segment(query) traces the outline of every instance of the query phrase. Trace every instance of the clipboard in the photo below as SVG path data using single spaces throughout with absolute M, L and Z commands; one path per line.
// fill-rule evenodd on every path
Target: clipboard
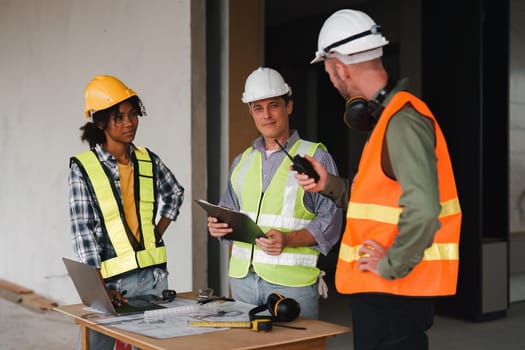
M 227 223 L 233 230 L 232 232 L 222 237 L 225 239 L 239 241 L 252 244 L 255 244 L 255 238 L 264 237 L 264 233 L 261 229 L 248 215 L 231 209 L 212 204 L 202 199 L 199 199 L 194 201 L 208 213 L 208 216 L 215 217 L 221 222 Z

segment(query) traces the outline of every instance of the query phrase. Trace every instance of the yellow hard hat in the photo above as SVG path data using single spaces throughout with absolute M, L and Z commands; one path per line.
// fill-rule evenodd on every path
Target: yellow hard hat
M 86 118 L 90 118 L 94 112 L 106 109 L 119 103 L 133 96 L 137 95 L 135 91 L 129 88 L 120 80 L 110 75 L 97 75 L 88 84 L 85 89 L 84 97 L 85 99 L 85 114 Z

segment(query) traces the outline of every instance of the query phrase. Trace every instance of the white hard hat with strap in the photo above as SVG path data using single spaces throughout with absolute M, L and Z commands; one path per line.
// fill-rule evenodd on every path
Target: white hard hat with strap
M 388 42 L 381 32 L 381 27 L 374 22 L 368 15 L 363 12 L 355 10 L 346 9 L 335 12 L 324 23 L 320 31 L 318 39 L 318 49 L 315 54 L 315 58 L 310 63 L 316 63 L 322 61 L 328 57 L 335 57 L 347 64 L 357 63 L 377 58 L 382 56 L 382 47 L 388 44 Z

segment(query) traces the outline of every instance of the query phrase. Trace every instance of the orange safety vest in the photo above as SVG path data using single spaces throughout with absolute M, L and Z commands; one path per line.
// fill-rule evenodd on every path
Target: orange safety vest
M 352 188 L 347 214 L 345 231 L 343 235 L 337 265 L 335 279 L 337 291 L 344 294 L 365 293 L 383 293 L 406 296 L 439 296 L 455 294 L 458 274 L 461 213 L 452 166 L 444 137 L 434 117 L 426 104 L 412 94 L 403 91 L 396 94 L 387 105 L 363 150 L 358 170 Z M 373 239 L 384 246 L 390 247 L 398 233 L 397 226 L 402 209 L 398 204 L 402 189 L 398 182 L 391 179 L 384 174 L 381 165 L 381 150 L 387 126 L 391 117 L 407 103 L 411 103 L 419 113 L 432 119 L 435 125 L 437 168 L 441 210 L 439 217 L 442 226 L 435 234 L 433 243 L 425 252 L 423 258 L 407 276 L 393 280 L 387 279 L 368 271 L 362 272 L 357 269 L 358 251 L 365 239 Z

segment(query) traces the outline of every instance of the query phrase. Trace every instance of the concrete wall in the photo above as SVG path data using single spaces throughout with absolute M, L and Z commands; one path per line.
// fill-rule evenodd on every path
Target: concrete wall
M 191 62 L 190 0 L 111 0 L 48 0 L 22 0 L 18 1 L 0 0 L 0 153 L 0 221 L 2 228 L 0 250 L 0 278 L 31 288 L 38 293 L 63 303 L 76 302 L 78 298 L 61 261 L 62 256 L 73 256 L 69 225 L 67 176 L 69 156 L 89 148 L 79 140 L 79 127 L 86 122 L 83 115 L 83 91 L 86 84 L 96 74 L 114 74 L 137 91 L 145 104 L 149 116 L 141 119 L 135 143 L 147 146 L 158 154 L 172 170 L 186 190 L 186 199 L 179 218 L 166 232 L 171 287 L 179 291 L 192 290 L 192 246 L 191 197 L 193 182 L 191 171 Z
M 171 225 L 166 234 L 168 249 L 171 287 L 181 291 L 195 289 L 194 280 L 196 265 L 192 235 L 206 235 L 204 227 L 194 227 L 199 211 L 192 217 L 192 196 L 201 196 L 205 191 L 194 183 L 204 176 L 205 170 L 192 168 L 192 163 L 202 151 L 195 148 L 202 143 L 205 126 L 195 123 L 196 110 L 199 88 L 194 86 L 195 60 L 191 57 L 198 54 L 192 45 L 196 23 L 193 9 L 205 1 L 177 0 L 93 0 L 89 1 L 73 0 L 0 0 L 0 160 L 0 221 L 3 229 L 0 247 L 0 278 L 31 288 L 39 293 L 64 303 L 75 302 L 77 296 L 61 262 L 61 256 L 73 256 L 69 234 L 67 178 L 69 156 L 88 148 L 79 141 L 79 127 L 85 123 L 83 115 L 83 90 L 87 82 L 96 74 L 115 74 L 138 92 L 146 106 L 149 115 L 142 120 L 135 143 L 148 146 L 163 158 L 186 189 L 186 198 L 179 220 Z M 524 22 L 525 6 L 520 0 L 511 0 L 510 131 L 510 225 L 511 237 L 525 231 L 525 74 Z M 201 69 L 200 84 L 206 84 Z M 205 26 L 204 15 L 200 23 Z

